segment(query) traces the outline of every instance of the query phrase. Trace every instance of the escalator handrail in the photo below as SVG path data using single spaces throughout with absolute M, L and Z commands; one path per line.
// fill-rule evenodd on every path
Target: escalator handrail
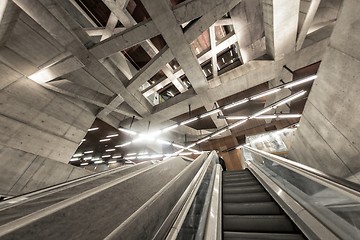
M 323 172 L 308 166 L 276 155 L 260 150 L 244 145 L 242 148 L 261 156 L 288 169 L 297 173 L 318 183 L 325 186 L 330 188 L 347 196 L 359 202 L 360 202 L 360 185 L 342 178 L 329 174 Z

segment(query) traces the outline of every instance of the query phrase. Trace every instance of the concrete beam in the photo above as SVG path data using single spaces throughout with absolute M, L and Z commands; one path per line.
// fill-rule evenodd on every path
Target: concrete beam
M 108 103 L 106 107 L 101 110 L 97 113 L 97 117 L 99 118 L 103 118 L 110 114 L 110 113 L 114 111 L 118 112 L 117 109 L 117 108 L 120 104 L 124 102 L 124 100 L 121 96 L 117 95 Z
M 129 28 L 124 31 L 114 35 L 111 37 L 97 44 L 89 50 L 97 59 L 100 59 L 111 55 L 115 53 L 145 41 L 145 40 L 159 35 L 159 32 L 152 20 L 148 20 Z
M 322 0 L 312 0 L 306 14 L 304 21 L 299 30 L 299 33 L 297 37 L 296 47 L 296 51 L 297 51 L 301 48 L 303 44 L 307 34 L 310 28 L 312 22 L 314 18 L 318 8 L 321 1 Z
M 14 28 L 14 26 L 18 18 L 20 11 L 20 9 L 10 0 L 4 0 L 0 1 L 0 46 L 4 45 L 4 44 L 8 39 Z
M 128 92 L 123 84 L 111 74 L 109 72 L 82 44 L 65 26 L 60 23 L 58 19 L 54 16 L 39 2 L 30 2 L 23 0 L 15 0 L 14 2 L 22 9 L 51 35 L 70 52 L 80 60 L 85 65 L 84 70 L 88 72 L 103 85 L 111 91 L 122 96 L 134 109 L 138 113 L 142 115 L 150 114 L 151 104 L 142 96 L 134 96 Z M 53 11 L 58 10 L 53 7 Z M 102 42 L 108 41 L 106 40 Z
M 102 41 L 112 36 L 115 28 L 118 22 L 118 20 L 116 16 L 112 13 L 110 15 L 106 26 L 101 37 L 101 40 L 99 41 Z
M 166 46 L 156 55 L 131 79 L 130 80 L 127 85 L 127 89 L 128 89 L 132 92 L 137 91 L 140 86 L 142 85 L 152 77 L 164 67 L 167 63 L 171 61 L 174 57 L 169 47 Z
M 266 46 L 268 54 L 276 60 L 284 57 L 284 55 L 288 54 L 295 51 L 295 46 L 297 33 L 299 13 L 300 0 L 286 1 L 288 0 L 263 0 L 263 11 L 265 32 L 266 42 Z
M 97 36 L 102 36 L 105 32 L 105 27 L 95 27 L 93 28 L 85 28 L 84 30 L 88 35 L 92 37 Z M 120 28 L 115 28 L 113 31 L 114 34 L 117 34 L 125 30 L 127 28 L 118 27 Z

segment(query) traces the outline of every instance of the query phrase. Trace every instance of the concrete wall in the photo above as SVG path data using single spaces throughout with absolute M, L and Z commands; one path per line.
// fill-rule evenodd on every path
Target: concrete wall
M 88 171 L 75 168 L 66 164 L 77 148 L 79 143 L 95 119 L 94 113 L 89 110 L 85 105 L 72 99 L 68 99 L 59 94 L 49 91 L 26 77 L 38 70 L 43 65 L 62 50 L 51 37 L 32 22 L 25 22 L 20 18 L 15 25 L 14 29 L 5 45 L 0 47 L 0 194 L 19 194 L 61 182 L 91 173 Z
M 343 5 L 318 73 L 318 77 L 314 84 L 304 111 L 296 137 L 292 148 L 290 152 L 290 158 L 329 173 L 360 183 L 360 103 L 360 16 L 359 18 L 360 6 L 357 0 L 345 0 Z

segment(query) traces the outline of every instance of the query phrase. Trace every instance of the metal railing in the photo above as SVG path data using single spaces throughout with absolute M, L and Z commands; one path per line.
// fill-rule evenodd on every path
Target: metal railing
M 286 168 L 299 174 L 320 184 L 330 188 L 343 194 L 355 200 L 360 202 L 360 185 L 350 181 L 331 175 L 310 167 L 297 162 L 292 161 L 285 158 L 262 151 L 248 146 L 243 146 L 241 147 L 251 152 L 255 153 L 268 159 Z

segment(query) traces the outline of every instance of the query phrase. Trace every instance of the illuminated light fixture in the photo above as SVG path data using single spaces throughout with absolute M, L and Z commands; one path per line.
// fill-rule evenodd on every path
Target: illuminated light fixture
M 173 147 L 184 149 L 186 147 L 173 143 L 172 146 L 175 146 Z
M 167 95 L 172 96 L 170 97 L 174 97 L 174 95 L 171 91 L 167 91 Z
M 205 76 L 207 76 L 206 72 L 202 69 L 203 72 Z
M 165 141 L 166 140 L 157 139 L 157 142 L 162 143 L 160 144 L 171 145 L 171 142 Z
M 85 157 L 87 158 L 83 158 L 83 160 L 91 160 L 93 158 L 91 157 Z
M 79 164 L 82 166 L 89 165 L 89 163 L 85 163 L 87 162 Z
M 222 129 L 224 130 L 221 130 L 211 135 L 211 137 L 214 137 L 223 133 L 227 131 L 227 129 Z
M 117 161 L 116 160 L 112 160 L 107 162 L 110 164 L 117 163 Z
M 122 144 L 114 146 L 117 147 L 123 147 L 131 144 L 133 142 L 129 142 Z
M 200 114 L 200 118 L 203 118 L 211 115 L 216 113 L 220 112 L 220 109 L 217 109 L 210 111 L 201 115 Z
M 184 121 L 179 124 L 181 125 L 186 125 L 187 124 L 195 121 L 198 120 L 198 117 L 195 117 Z
M 141 152 L 143 153 L 138 153 L 138 155 L 147 155 L 149 153 L 147 152 Z
M 170 153 L 172 154 L 166 154 L 163 156 L 167 157 L 171 157 L 177 155 L 174 153 Z
M 210 74 L 211 74 L 211 73 L 210 69 L 207 69 Z
M 152 158 L 160 158 L 164 156 L 161 154 L 155 154 L 150 156 Z
M 233 53 L 231 49 L 230 54 L 232 57 L 233 55 Z
M 313 75 L 308 77 L 307 77 L 301 80 L 296 81 L 289 83 L 284 86 L 284 88 L 290 88 L 304 83 L 307 82 L 314 80 L 317 78 L 317 75 Z
M 104 162 L 102 160 L 98 160 L 93 163 L 98 164 L 100 164 Z
M 271 108 L 273 107 L 268 107 L 250 116 L 249 119 L 251 119 L 256 118 L 256 117 L 261 115 L 273 109 Z
M 106 136 L 106 138 L 110 138 L 120 136 L 117 134 L 112 134 L 114 135 L 110 135 Z
M 224 64 L 225 62 L 224 58 L 223 57 L 222 60 Z
M 115 149 L 108 149 L 104 151 L 108 152 L 111 152 L 117 150 Z
M 280 118 L 299 118 L 303 115 L 299 114 L 282 114 L 277 116 Z
M 102 139 L 98 142 L 104 142 L 112 140 L 108 138 L 107 138 L 106 139 Z
M 178 151 L 173 154 L 177 155 L 185 150 L 186 149 L 182 149 Z
M 210 139 L 210 137 L 205 137 L 205 138 L 198 141 L 195 143 L 199 144 L 206 141 Z
M 111 155 L 103 155 L 102 158 L 106 158 L 111 157 Z
M 293 95 L 291 95 L 291 96 L 280 101 L 273 106 L 272 107 L 272 108 L 276 108 L 277 107 L 285 104 L 292 101 L 293 100 L 305 94 L 307 92 L 303 90 Z
M 74 154 L 73 157 L 80 157 L 84 155 L 81 153 L 77 153 L 79 154 Z
M 191 152 L 185 152 L 178 154 L 181 156 L 186 156 L 194 154 Z
M 188 149 L 193 147 L 197 144 L 195 143 L 192 144 L 186 147 L 186 149 Z
M 88 131 L 94 131 L 100 129 L 97 127 L 92 128 L 88 129 Z
M 257 116 L 254 118 L 259 119 L 276 119 L 277 117 L 277 115 L 259 115 L 261 116 Z
M 196 154 L 198 154 L 202 152 L 194 149 L 189 148 L 188 150 Z
M 216 64 L 218 70 L 220 70 L 220 68 L 218 64 Z
M 247 120 L 240 121 L 233 124 L 228 127 L 229 130 L 234 128 L 240 125 L 241 125 L 247 121 L 249 119 L 245 119 Z
M 133 160 L 137 158 L 136 156 L 132 156 L 130 157 L 125 157 L 125 159 L 129 160 Z
M 86 140 L 87 139 L 82 139 L 81 142 L 85 142 Z
M 81 158 L 75 157 L 77 158 L 72 158 L 71 157 L 70 162 L 75 161 L 77 161 Z
M 226 116 L 225 119 L 230 120 L 244 120 L 248 118 L 247 116 Z
M 277 92 L 281 90 L 280 88 L 275 88 L 277 89 L 272 89 L 256 95 L 250 98 L 250 100 L 253 100 L 264 97 L 265 96 L 267 96 Z
M 171 130 L 179 126 L 180 125 L 176 124 L 171 126 L 170 126 L 166 128 L 162 129 L 162 132 L 166 132 Z
M 128 153 L 127 156 L 132 156 L 136 155 L 136 153 Z
M 148 159 L 151 157 L 147 155 L 141 155 L 143 156 L 139 156 L 136 158 L 141 159 Z
M 116 155 L 118 156 L 114 156 L 111 158 L 116 159 L 123 157 L 120 155 Z
M 85 151 L 84 154 L 89 154 L 95 152 L 93 151 Z
M 242 100 L 241 100 L 233 103 L 224 107 L 224 110 L 229 109 L 234 107 L 245 103 L 249 101 L 249 99 L 247 98 Z
M 117 129 L 125 133 L 132 135 L 136 135 L 138 134 L 134 131 L 123 128 L 119 128 Z
M 101 159 L 98 157 L 94 158 L 92 158 L 92 161 L 96 161 Z

